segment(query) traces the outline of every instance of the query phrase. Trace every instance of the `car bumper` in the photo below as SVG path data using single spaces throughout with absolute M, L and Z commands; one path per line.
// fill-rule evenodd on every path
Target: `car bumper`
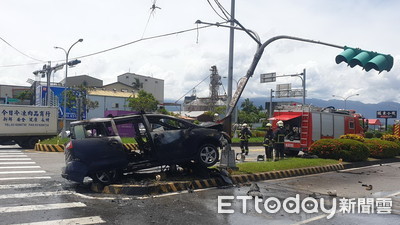
M 88 167 L 83 163 L 79 161 L 72 161 L 67 163 L 66 167 L 63 167 L 62 170 L 61 176 L 66 179 L 77 182 L 82 183 L 83 183 L 84 177 L 86 177 L 88 173 Z

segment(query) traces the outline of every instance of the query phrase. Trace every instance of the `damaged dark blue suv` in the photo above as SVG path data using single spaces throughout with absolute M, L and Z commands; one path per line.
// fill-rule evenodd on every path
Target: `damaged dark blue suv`
M 196 164 L 205 167 L 211 167 L 219 161 L 219 148 L 223 148 L 230 140 L 229 136 L 221 130 L 223 125 L 212 123 L 204 127 L 175 117 L 158 114 L 140 114 L 121 116 L 110 118 L 101 118 L 72 122 L 70 140 L 65 147 L 65 155 L 66 167 L 63 168 L 62 177 L 75 182 L 83 182 L 84 178 L 89 176 L 96 182 L 107 184 L 114 182 L 123 172 L 129 172 L 164 165 L 175 165 L 184 166 L 190 164 Z M 122 143 L 120 136 L 131 137 L 137 142 L 135 150 L 128 149 Z

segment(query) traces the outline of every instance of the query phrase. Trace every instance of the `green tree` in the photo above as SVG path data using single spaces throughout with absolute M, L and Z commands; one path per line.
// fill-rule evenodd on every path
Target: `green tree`
M 253 103 L 250 99 L 247 98 L 241 105 L 241 107 L 242 111 L 243 111 L 250 114 L 251 113 L 257 113 L 257 115 L 259 111 L 258 109 Z
M 87 97 L 87 92 L 91 90 L 91 88 L 90 88 L 85 85 L 80 85 L 67 90 L 66 89 L 67 100 L 66 104 L 67 108 L 74 109 L 76 109 L 78 114 L 78 120 L 81 120 L 85 109 L 87 113 L 88 113 L 90 109 L 94 109 L 99 107 L 99 102 L 97 101 L 92 101 L 88 98 Z M 63 98 L 62 103 L 63 104 L 64 99 Z
M 241 105 L 241 110 L 239 110 L 238 118 L 238 122 L 241 123 L 255 123 L 259 122 L 260 119 L 265 117 L 265 114 L 260 112 L 262 110 L 262 106 L 258 107 L 256 107 L 251 100 L 247 98 Z
M 140 90 L 137 97 L 131 98 L 128 99 L 128 105 L 131 109 L 135 111 L 139 111 L 152 112 L 157 110 L 157 106 L 159 103 L 151 93 L 148 93 L 143 90 Z
M 22 102 L 22 101 L 27 100 L 31 100 L 33 95 L 32 91 L 30 90 L 25 90 L 21 92 L 15 97 L 18 99 Z
M 134 78 L 135 80 L 136 81 L 132 82 L 132 85 L 134 89 L 139 90 L 141 89 L 139 88 L 143 88 L 143 83 L 140 82 L 139 78 Z

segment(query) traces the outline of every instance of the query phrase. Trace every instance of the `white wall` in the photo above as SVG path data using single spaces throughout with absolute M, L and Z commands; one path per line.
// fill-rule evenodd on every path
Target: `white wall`
M 88 98 L 92 101 L 98 101 L 99 103 L 99 107 L 95 109 L 90 109 L 87 115 L 87 119 L 95 118 L 104 117 L 104 112 L 108 110 L 129 110 L 131 109 L 127 106 L 128 104 L 127 98 L 119 97 L 101 96 L 97 96 L 89 95 Z M 118 108 L 116 108 L 116 104 L 118 104 Z

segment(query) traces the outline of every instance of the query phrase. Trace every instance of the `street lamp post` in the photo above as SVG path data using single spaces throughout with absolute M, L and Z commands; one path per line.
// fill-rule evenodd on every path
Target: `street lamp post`
M 66 114 L 67 90 L 67 84 L 68 66 L 68 59 L 69 53 L 73 46 L 77 44 L 78 42 L 82 42 L 83 40 L 84 39 L 80 39 L 78 40 L 70 46 L 70 47 L 67 52 L 64 48 L 55 46 L 54 48 L 63 50 L 66 56 L 65 67 L 65 75 L 64 88 L 64 92 L 63 117 L 63 125 L 62 134 L 62 138 L 64 138 L 67 136 L 66 133 Z
M 344 101 L 344 109 L 346 109 L 346 105 L 347 101 L 350 97 L 357 96 L 359 96 L 359 94 L 352 94 L 354 95 L 350 95 L 346 97 L 344 97 L 336 95 L 332 95 L 332 97 L 338 97 L 343 99 Z

